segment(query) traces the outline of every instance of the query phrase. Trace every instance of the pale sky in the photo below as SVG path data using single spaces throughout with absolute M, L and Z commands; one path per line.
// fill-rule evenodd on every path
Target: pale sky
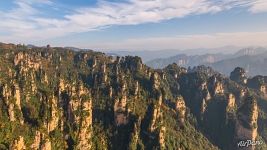
M 246 47 L 247 46 L 267 46 L 267 0 L 0 0 L 0 42 L 15 43 L 34 44 L 40 46 L 48 44 L 55 46 L 72 46 L 82 48 L 89 48 L 97 50 L 144 50 L 177 49 L 208 48 L 217 47 L 230 45 Z

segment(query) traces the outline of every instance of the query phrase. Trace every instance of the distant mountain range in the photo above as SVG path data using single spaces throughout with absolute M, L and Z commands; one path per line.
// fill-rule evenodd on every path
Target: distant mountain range
M 192 55 L 180 54 L 178 55 L 166 58 L 160 58 L 156 59 L 146 62 L 147 65 L 153 68 L 163 68 L 170 64 L 175 63 L 181 66 L 186 67 L 191 67 L 201 65 L 207 65 L 212 67 L 216 70 L 224 74 L 229 75 L 229 74 L 235 67 L 239 66 L 245 68 L 248 74 L 248 75 L 252 76 L 257 74 L 266 75 L 267 75 L 266 62 L 267 64 L 267 49 L 262 47 L 250 47 L 248 48 L 243 48 L 236 52 L 231 54 L 221 53 L 212 54 Z
M 141 57 L 144 62 L 152 61 L 152 60 L 160 58 L 168 58 L 174 56 L 183 54 L 186 55 L 195 55 L 212 54 L 218 53 L 229 54 L 237 52 L 240 48 L 241 49 L 240 47 L 232 46 L 223 46 L 225 47 L 211 48 L 207 48 L 189 49 L 184 50 L 176 49 L 172 49 L 158 50 L 154 50 L 132 51 L 127 50 L 123 51 L 109 51 L 104 53 L 107 53 L 108 55 L 112 54 L 113 55 L 115 54 L 119 56 L 137 56 Z

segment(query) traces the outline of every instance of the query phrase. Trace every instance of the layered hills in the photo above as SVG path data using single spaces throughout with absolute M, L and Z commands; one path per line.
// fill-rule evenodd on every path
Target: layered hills
M 222 51 L 220 52 L 222 53 L 214 53 L 204 54 L 192 55 L 180 54 L 176 55 L 166 58 L 159 58 L 151 60 L 146 62 L 147 65 L 153 68 L 163 68 L 170 64 L 175 63 L 181 66 L 186 67 L 192 67 L 200 65 L 204 65 L 209 66 L 222 73 L 226 75 L 229 75 L 232 70 L 237 67 L 241 67 L 246 69 L 246 71 L 249 76 L 253 76 L 261 74 L 262 75 L 267 75 L 267 71 L 264 66 L 265 66 L 267 58 L 267 50 L 266 48 L 258 47 L 251 47 L 247 48 L 244 48 L 232 54 L 228 53 L 227 54 Z

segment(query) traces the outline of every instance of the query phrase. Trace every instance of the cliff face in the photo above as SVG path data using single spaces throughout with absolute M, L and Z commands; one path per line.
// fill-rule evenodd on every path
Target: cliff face
M 178 111 L 178 117 L 181 124 L 183 124 L 185 120 L 186 107 L 185 102 L 182 96 L 178 96 L 180 97 L 177 97 L 176 102 L 176 107 L 175 105 L 176 109 L 177 113 Z
M 227 78 L 213 72 L 211 68 L 199 67 L 189 70 L 173 64 L 162 70 L 154 70 L 144 65 L 139 57 L 121 57 L 114 58 L 94 51 L 78 52 L 60 48 L 42 48 L 28 49 L 22 46 L 10 45 L 0 47 L 0 72 L 0 149 L 39 149 L 43 150 L 58 149 L 162 149 L 219 149 L 235 149 L 233 140 L 239 140 L 243 137 L 255 140 L 261 137 L 265 138 L 265 134 L 261 134 L 258 130 L 263 131 L 267 127 L 257 122 L 265 120 L 261 114 L 266 113 L 263 109 L 266 104 L 258 98 L 263 95 L 258 95 L 257 91 L 264 92 L 263 88 L 253 87 L 256 92 L 251 91 L 244 83 L 240 84 L 231 81 Z M 249 96 L 256 94 L 252 104 Z
M 250 139 L 253 141 L 255 141 L 258 135 L 258 130 L 257 132 L 258 126 L 258 114 L 259 112 L 256 100 L 252 97 L 248 97 L 238 111 L 238 120 L 236 124 L 236 139 L 239 140 L 245 140 Z M 255 146 L 251 146 L 253 147 L 246 148 L 249 149 L 255 149 Z

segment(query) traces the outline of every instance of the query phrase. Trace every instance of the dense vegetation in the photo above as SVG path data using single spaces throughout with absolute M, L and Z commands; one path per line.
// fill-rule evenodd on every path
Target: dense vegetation
M 107 56 L 102 53 L 91 51 L 76 51 L 60 48 L 53 48 L 49 46 L 45 48 L 29 48 L 20 45 L 6 44 L 0 44 L 0 149 L 112 149 L 116 150 L 123 149 L 187 149 L 191 150 L 226 149 L 237 149 L 237 141 L 247 139 L 263 141 L 262 145 L 257 145 L 255 149 L 265 149 L 267 138 L 267 117 L 266 83 L 265 77 L 244 78 L 243 73 L 236 70 L 232 74 L 231 80 L 225 77 L 208 67 L 200 66 L 190 70 L 172 64 L 161 70 L 154 70 L 144 65 L 139 57 L 128 56 L 120 58 Z

